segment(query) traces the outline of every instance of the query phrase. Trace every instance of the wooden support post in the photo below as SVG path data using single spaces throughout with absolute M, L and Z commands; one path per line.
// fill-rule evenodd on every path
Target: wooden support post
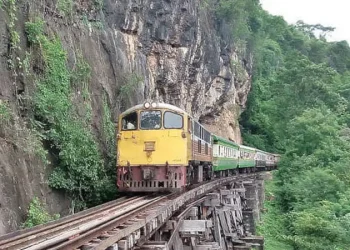
M 184 246 L 182 240 L 179 235 L 179 233 L 176 233 L 175 238 L 175 242 L 173 248 L 175 250 L 184 250 Z

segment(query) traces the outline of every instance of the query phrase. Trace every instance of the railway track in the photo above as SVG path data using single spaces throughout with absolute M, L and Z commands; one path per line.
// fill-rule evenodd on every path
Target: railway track
M 174 214 L 178 209 L 184 205 L 199 199 L 212 190 L 237 179 L 237 176 L 232 176 L 205 183 L 183 193 L 158 196 L 146 196 L 124 197 L 114 201 L 84 211 L 47 224 L 24 230 L 17 231 L 0 237 L 0 250 L 10 249 L 8 250 L 21 249 L 32 250 L 49 249 L 53 250 L 58 249 L 105 249 L 119 242 L 124 241 L 126 245 L 131 246 L 144 242 Z M 240 175 L 240 179 L 251 175 Z
M 124 197 L 119 199 L 74 215 L 66 217 L 60 220 L 28 230 L 22 230 L 0 237 L 0 250 L 6 250 L 24 249 L 28 250 L 51 249 L 61 249 L 66 247 L 70 248 L 74 243 L 80 240 L 81 236 L 90 234 L 102 225 L 107 224 L 111 221 L 120 220 L 130 213 L 131 211 L 135 212 L 143 209 L 165 198 L 165 196 L 157 197 L 143 196 L 137 196 L 128 198 Z

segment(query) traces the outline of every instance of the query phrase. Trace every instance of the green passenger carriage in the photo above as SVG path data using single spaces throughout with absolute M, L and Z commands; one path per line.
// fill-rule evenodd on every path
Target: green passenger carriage
M 239 168 L 246 168 L 255 167 L 255 161 L 256 149 L 254 148 L 249 147 L 241 145 L 240 146 L 240 155 L 239 164 Z
M 232 169 L 236 169 L 238 167 L 239 157 L 239 145 L 233 142 L 223 138 L 216 135 L 213 135 L 213 166 L 214 172 L 216 171 L 220 171 Z

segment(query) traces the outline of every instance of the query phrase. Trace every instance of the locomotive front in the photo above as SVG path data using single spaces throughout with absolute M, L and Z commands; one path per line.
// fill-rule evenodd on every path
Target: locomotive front
M 120 191 L 143 192 L 153 192 L 178 190 L 184 187 L 186 183 L 186 167 L 188 164 L 189 156 L 188 152 L 190 147 L 190 136 L 188 128 L 188 115 L 184 111 L 177 107 L 172 105 L 161 103 L 147 103 L 133 107 L 122 113 L 119 118 L 117 141 L 117 184 Z

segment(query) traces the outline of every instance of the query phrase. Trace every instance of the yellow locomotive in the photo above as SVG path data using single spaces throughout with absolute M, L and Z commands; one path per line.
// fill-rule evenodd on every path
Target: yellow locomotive
M 189 115 L 183 110 L 173 105 L 162 103 L 155 103 L 146 102 L 146 103 L 134 106 L 121 114 L 119 118 L 119 124 L 117 138 L 118 147 L 117 156 L 117 183 L 119 190 L 123 191 L 140 192 L 151 192 L 180 190 L 191 183 L 204 181 L 202 179 L 211 177 L 212 148 L 211 133 Z

